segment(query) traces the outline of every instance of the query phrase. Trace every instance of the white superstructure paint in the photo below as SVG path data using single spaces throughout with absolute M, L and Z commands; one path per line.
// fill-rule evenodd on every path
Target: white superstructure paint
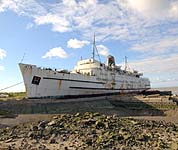
M 110 55 L 111 61 L 108 57 L 108 61 L 107 65 L 99 62 L 93 58 L 79 61 L 73 71 L 69 72 L 65 70 L 61 71 L 54 70 L 50 69 L 40 68 L 35 65 L 28 64 L 24 64 L 20 63 L 19 65 L 21 70 L 27 93 L 27 97 L 32 98 L 57 97 L 87 96 L 107 94 L 121 93 L 136 92 L 140 92 L 146 90 L 150 88 L 150 81 L 146 78 L 139 77 L 142 75 L 135 72 L 130 72 L 120 69 L 120 67 L 116 66 L 113 57 Z

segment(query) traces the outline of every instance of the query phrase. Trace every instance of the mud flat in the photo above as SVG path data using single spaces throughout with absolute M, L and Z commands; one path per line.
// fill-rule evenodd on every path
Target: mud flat
M 82 113 L 89 112 L 99 112 L 103 114 L 110 115 L 116 114 L 121 117 L 148 116 L 156 116 L 164 118 L 173 116 L 171 115 L 171 111 L 173 115 L 176 114 L 178 108 L 177 103 L 177 97 L 168 96 L 150 95 L 147 96 L 143 95 L 126 94 L 128 95 L 121 95 L 106 97 L 91 98 L 73 99 L 34 99 L 14 100 L 0 101 L 0 116 L 1 120 L 7 118 L 14 118 L 19 115 L 28 114 L 28 115 L 39 114 L 45 114 L 42 116 L 53 114 L 74 114 L 78 112 Z M 174 119 L 175 121 L 178 119 Z

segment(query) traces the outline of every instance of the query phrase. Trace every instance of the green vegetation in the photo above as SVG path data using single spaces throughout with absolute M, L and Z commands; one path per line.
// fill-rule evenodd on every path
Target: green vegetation
M 9 95 L 9 97 L 15 97 L 22 98 L 26 97 L 26 92 L 11 92 L 13 93 L 8 93 Z
M 11 113 L 9 111 L 1 110 L 0 111 L 0 115 L 7 115 Z
M 5 93 L 0 93 L 0 95 L 7 95 L 7 97 L 0 97 L 0 100 L 15 99 L 22 99 L 26 97 L 26 92 L 13 92 L 7 93 L 3 92 Z

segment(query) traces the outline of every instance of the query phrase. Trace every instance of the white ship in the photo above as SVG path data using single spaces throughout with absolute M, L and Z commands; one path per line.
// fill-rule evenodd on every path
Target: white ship
M 40 68 L 35 65 L 27 64 L 19 64 L 22 74 L 28 98 L 65 98 L 86 97 L 110 95 L 125 93 L 136 93 L 144 91 L 150 88 L 150 83 L 149 79 L 141 77 L 143 75 L 135 71 L 131 72 L 126 70 L 121 69 L 121 67 L 116 65 L 115 61 L 113 56 L 109 55 L 107 59 L 107 64 L 102 63 L 95 59 L 95 50 L 94 45 L 95 47 L 95 41 L 93 45 L 92 57 L 88 59 L 82 60 L 79 61 L 76 66 L 72 71 L 63 70 L 57 71 L 59 70 L 54 70 L 47 68 Z

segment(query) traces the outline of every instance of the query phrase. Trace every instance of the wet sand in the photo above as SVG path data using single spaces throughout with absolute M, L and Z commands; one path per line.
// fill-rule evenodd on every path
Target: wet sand
M 12 126 L 21 124 L 25 123 L 29 123 L 45 120 L 47 120 L 45 121 L 49 120 L 55 116 L 59 114 L 18 114 L 20 115 L 16 115 L 18 116 L 14 118 L 0 118 L 0 124 L 3 125 Z M 127 116 L 122 115 L 121 117 L 132 118 L 147 120 L 162 121 L 174 123 L 178 124 L 178 109 L 173 109 L 175 110 L 169 110 L 165 111 L 165 116 L 131 116 L 125 115 Z M 111 112 L 110 113 L 111 115 Z M 113 113 L 114 115 L 114 112 Z

